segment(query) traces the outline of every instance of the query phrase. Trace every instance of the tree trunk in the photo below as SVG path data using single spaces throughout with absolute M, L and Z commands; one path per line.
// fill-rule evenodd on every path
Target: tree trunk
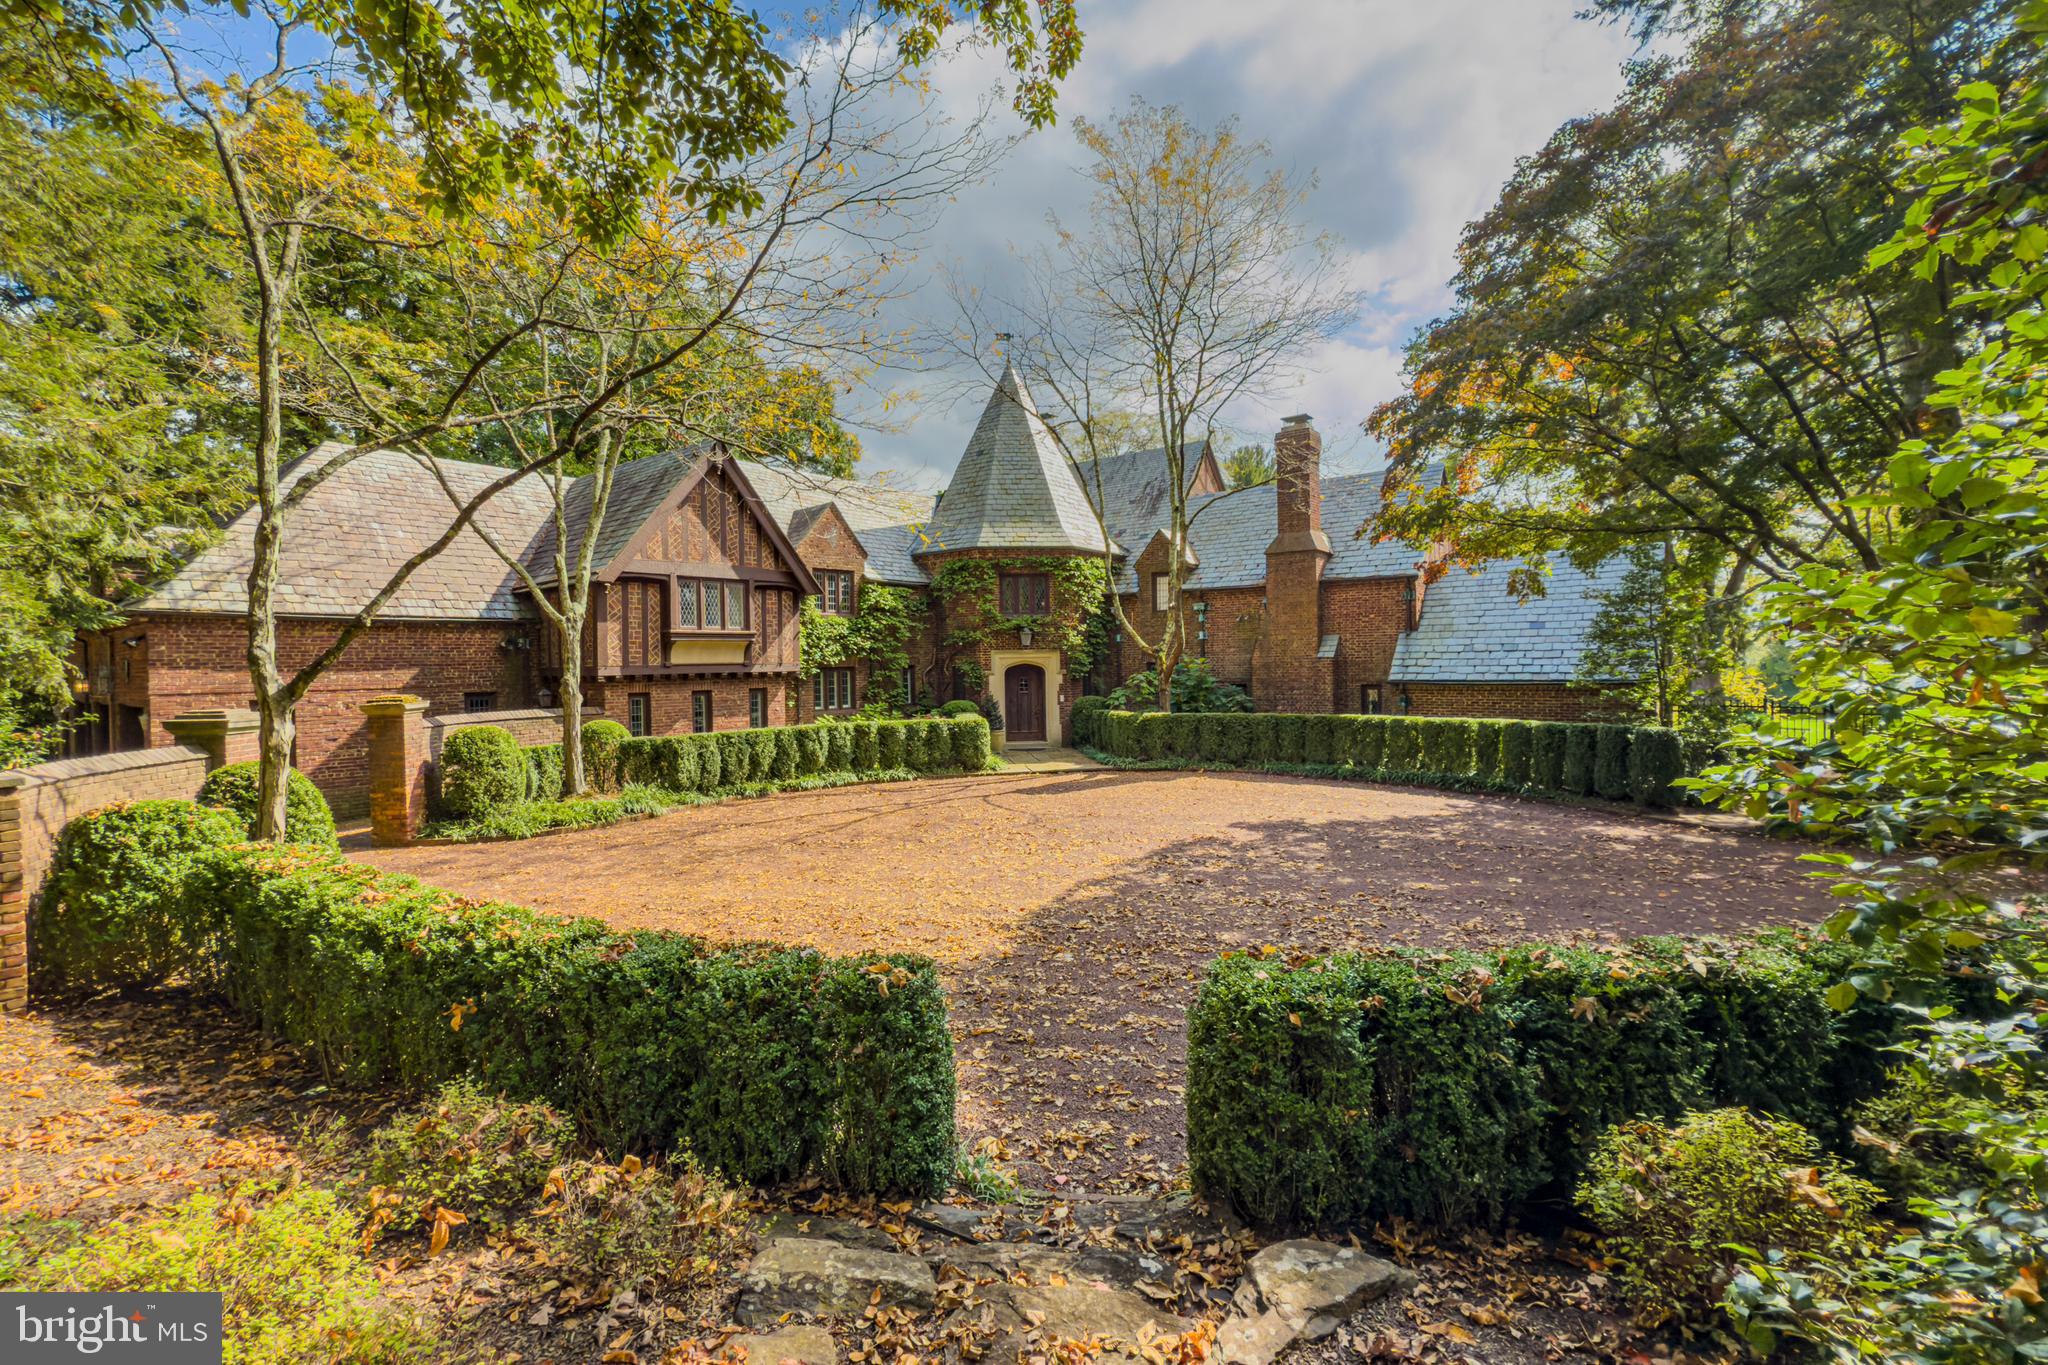
M 259 695 L 259 815 L 256 838 L 281 842 L 285 838 L 288 786 L 295 735 L 295 715 L 292 706 L 268 694 Z
M 582 743 L 582 699 L 580 669 L 583 617 L 580 611 L 565 612 L 564 640 L 560 684 L 560 701 L 562 714 L 563 796 L 584 796 L 588 791 Z

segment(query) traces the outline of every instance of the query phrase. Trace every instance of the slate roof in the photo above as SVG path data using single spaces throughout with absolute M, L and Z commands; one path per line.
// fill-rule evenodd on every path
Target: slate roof
M 1552 562 L 1544 596 L 1520 602 L 1507 590 L 1514 563 L 1493 563 L 1474 573 L 1454 568 L 1424 590 L 1419 628 L 1399 636 L 1389 675 L 1396 682 L 1565 682 L 1575 679 L 1589 629 L 1601 606 L 1597 593 L 1614 590 L 1627 570 L 1626 560 L 1617 557 L 1588 575 L 1559 560 Z
M 1190 501 L 1190 544 L 1199 564 L 1185 583 L 1193 591 L 1260 586 L 1266 577 L 1265 551 L 1276 533 L 1276 488 L 1271 484 L 1228 493 L 1198 496 Z M 1399 541 L 1380 544 L 1352 534 L 1379 509 L 1381 473 L 1326 477 L 1323 481 L 1322 523 L 1334 552 L 1324 572 L 1325 579 L 1353 579 L 1394 576 L 1417 572 L 1422 555 Z M 1128 562 L 1120 571 L 1119 590 L 1126 593 L 1137 591 L 1135 572 Z
M 626 551 L 647 521 L 683 477 L 711 452 L 707 443 L 622 462 L 616 470 L 592 564 L 599 571 Z M 578 552 L 595 498 L 595 477 L 586 475 L 571 481 L 564 494 L 564 517 L 571 556 Z M 541 526 L 524 561 L 529 571 L 543 584 L 553 583 L 553 521 L 544 483 L 538 480 L 544 506 Z
M 903 585 L 921 585 L 929 579 L 910 556 L 924 544 L 924 527 L 931 517 L 936 496 L 801 470 L 781 462 L 742 461 L 748 479 L 770 513 L 794 540 L 799 517 L 813 521 L 827 503 L 835 504 L 866 550 L 868 576 L 879 581 Z
M 1103 551 L 1104 533 L 1074 471 L 1040 417 L 1027 387 L 1013 364 L 1008 364 L 982 415 L 928 529 L 929 542 L 918 553 L 981 548 Z
M 1104 519 L 1113 538 L 1128 552 L 1135 555 L 1164 524 L 1168 507 L 1169 474 L 1164 447 L 1124 453 L 1097 461 L 1076 461 L 1076 472 L 1086 496 L 1092 504 L 1098 497 L 1098 484 Z M 1206 441 L 1196 441 L 1183 444 L 1183 470 L 1190 483 L 1198 473 Z
M 349 617 L 359 610 L 403 561 L 445 532 L 453 504 L 420 460 L 399 452 L 377 451 L 359 457 L 319 485 L 287 518 L 277 598 L 281 614 L 303 617 Z M 522 620 L 517 576 L 477 534 L 466 529 L 446 550 L 419 568 L 380 614 L 387 620 Z M 128 611 L 242 614 L 247 610 L 246 579 L 252 563 L 256 511 L 253 505 L 225 528 L 222 540 L 187 563 L 176 575 L 127 606 Z M 527 553 L 552 504 L 544 487 L 524 479 L 494 496 L 478 517 L 513 555 Z M 458 497 L 466 499 L 508 472 L 504 467 L 442 459 L 438 464 Z M 284 470 L 280 482 L 287 488 L 344 446 L 328 444 Z

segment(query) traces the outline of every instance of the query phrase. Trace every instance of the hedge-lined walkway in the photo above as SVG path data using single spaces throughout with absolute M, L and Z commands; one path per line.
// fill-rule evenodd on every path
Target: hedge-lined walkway
M 801 793 L 677 812 L 654 820 L 509 844 L 361 851 L 352 855 L 466 894 L 712 936 L 806 943 L 836 952 L 900 948 L 930 953 L 941 962 L 952 1001 L 960 1062 L 962 1134 L 1019 1164 L 1025 1179 L 1100 1188 L 1169 1177 L 1182 1163 L 1183 1016 L 1205 961 L 1225 950 L 1319 951 L 1390 944 L 1458 945 L 1679 931 L 1706 932 L 1820 917 L 1832 903 L 1806 876 L 1798 847 L 1610 810 L 1503 798 L 1247 774 L 1096 772 L 928 781 Z

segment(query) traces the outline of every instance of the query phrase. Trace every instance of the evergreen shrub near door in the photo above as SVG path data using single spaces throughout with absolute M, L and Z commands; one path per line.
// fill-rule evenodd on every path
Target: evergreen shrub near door
M 771 946 L 723 949 L 665 931 L 615 932 L 595 920 L 567 920 L 504 904 L 479 904 L 306 847 L 238 844 L 239 832 L 186 806 L 196 842 L 180 885 L 159 899 L 199 983 L 210 986 L 265 1032 L 310 1051 L 333 1080 L 429 1088 L 465 1075 L 489 1092 L 548 1102 L 609 1150 L 651 1152 L 686 1146 L 703 1162 L 737 1179 L 759 1184 L 815 1175 L 849 1190 L 936 1192 L 952 1174 L 954 1075 L 944 998 L 930 960 L 910 954 L 840 958 Z M 84 815 L 68 887 L 97 884 L 121 865 L 113 855 L 114 811 Z M 122 966 L 124 951 L 109 932 L 74 933 L 88 951 L 65 964 L 82 981 Z M 64 916 L 103 914 L 104 898 L 64 901 Z
M 1883 1087 L 1885 1049 L 1900 1036 L 1901 1013 L 1866 1003 L 1838 1016 L 1824 998 L 1854 958 L 1852 949 L 1782 930 L 1734 942 L 1651 938 L 1618 953 L 1528 945 L 1498 952 L 1349 954 L 1295 962 L 1254 954 L 1228 955 L 1210 966 L 1189 1016 L 1188 1139 L 1195 1186 L 1261 1224 L 1318 1226 L 1399 1216 L 1452 1224 L 1567 1203 L 1600 1134 L 1613 1122 L 1733 1105 L 1801 1122 L 1838 1150 L 1847 1146 L 1850 1109 Z
M 1092 712 L 1074 727 L 1099 739 L 1079 742 L 1105 759 L 1168 767 L 1213 765 L 1477 790 L 1590 795 L 1667 806 L 1676 798 L 1672 784 L 1684 774 L 1682 749 L 1675 732 L 1660 727 L 1386 716 L 1125 712 Z

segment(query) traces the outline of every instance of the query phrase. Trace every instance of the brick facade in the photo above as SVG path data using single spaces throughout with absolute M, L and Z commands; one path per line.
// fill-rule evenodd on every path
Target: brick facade
M 693 730 L 693 698 L 698 692 L 710 693 L 712 730 L 722 731 L 750 728 L 751 692 L 764 691 L 768 725 L 790 724 L 787 679 L 776 675 L 729 676 L 717 675 L 700 677 L 662 677 L 610 680 L 584 687 L 585 709 L 601 709 L 606 717 L 625 725 L 631 722 L 634 694 L 645 694 L 650 711 L 648 733 L 656 736 L 689 733 Z
M 1466 684 L 1414 683 L 1390 690 L 1389 711 L 1398 710 L 1398 696 L 1405 692 L 1410 703 L 1407 714 L 1426 716 L 1575 721 L 1626 721 L 1634 719 L 1623 706 L 1597 688 L 1551 683 L 1520 684 L 1506 683 L 1478 683 Z

